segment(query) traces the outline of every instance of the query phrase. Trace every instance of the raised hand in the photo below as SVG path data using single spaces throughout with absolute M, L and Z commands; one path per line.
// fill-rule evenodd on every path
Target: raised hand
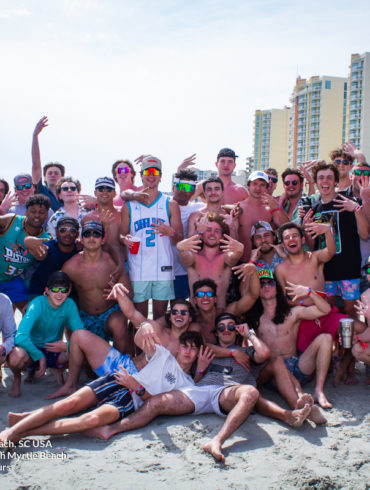
M 336 199 L 332 199 L 336 204 L 335 203 L 334 207 L 339 209 L 339 212 L 348 211 L 353 213 L 358 206 L 358 203 L 352 200 L 347 198 L 344 196 L 340 194 L 338 194 Z
M 187 168 L 190 166 L 191 166 L 196 164 L 196 154 L 194 154 L 184 159 L 182 163 L 178 166 L 177 171 L 178 172 Z
M 244 245 L 240 242 L 234 239 L 225 233 L 223 236 L 224 238 L 220 240 L 221 246 L 220 244 L 220 249 L 224 252 L 230 252 L 243 254 L 244 250 Z
M 232 267 L 233 272 L 234 272 L 240 281 L 241 279 L 244 283 L 252 274 L 256 272 L 256 268 L 254 264 L 249 263 L 245 263 Z
M 38 122 L 35 127 L 34 132 L 33 134 L 36 136 L 46 127 L 48 126 L 48 118 L 47 116 L 43 116 Z
M 179 251 L 180 252 L 187 252 L 198 253 L 201 249 L 202 240 L 199 236 L 199 235 L 195 235 L 191 237 L 183 240 L 177 243 L 177 247 Z
M 211 363 L 215 356 L 214 352 L 211 348 L 207 346 L 205 348 L 202 344 L 199 351 L 197 365 L 197 369 L 202 372 L 204 372 L 208 367 L 210 363 Z
M 287 281 L 287 285 L 285 288 L 286 291 L 289 296 L 292 297 L 292 301 L 296 301 L 298 299 L 303 298 L 308 296 L 310 292 L 310 288 L 306 286 L 294 284 L 290 282 Z
M 327 233 L 331 228 L 329 224 L 327 223 L 322 223 L 312 222 L 305 225 L 305 231 L 310 234 L 313 239 L 317 238 L 319 235 Z

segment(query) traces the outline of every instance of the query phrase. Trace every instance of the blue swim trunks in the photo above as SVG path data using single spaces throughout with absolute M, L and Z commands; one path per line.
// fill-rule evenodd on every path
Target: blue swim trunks
M 130 375 L 137 373 L 138 371 L 134 363 L 129 354 L 123 354 L 113 347 L 112 346 L 103 364 L 94 371 L 99 377 L 101 377 L 114 372 L 115 369 L 118 370 L 120 366 L 124 366 L 123 367 Z
M 8 296 L 12 303 L 16 303 L 24 301 L 28 301 L 28 291 L 23 279 L 20 276 L 10 281 L 0 282 L 0 292 Z
M 310 381 L 312 375 L 307 375 L 301 372 L 299 368 L 299 357 L 295 356 L 292 357 L 287 359 L 284 359 L 286 365 L 288 369 L 302 385 L 303 385 Z
M 79 311 L 80 317 L 85 326 L 86 329 L 104 339 L 105 340 L 112 340 L 112 338 L 107 334 L 105 326 L 107 320 L 111 313 L 115 311 L 121 311 L 118 304 L 116 304 L 103 313 L 99 315 L 90 315 L 86 313 L 82 310 Z

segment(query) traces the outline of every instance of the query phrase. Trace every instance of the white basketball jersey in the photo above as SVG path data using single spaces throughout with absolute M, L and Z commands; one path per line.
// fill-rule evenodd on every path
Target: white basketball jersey
M 171 280 L 174 278 L 173 263 L 173 258 L 170 238 L 156 233 L 150 225 L 159 220 L 170 226 L 169 215 L 169 202 L 170 198 L 165 196 L 160 192 L 158 197 L 151 205 L 147 206 L 136 201 L 127 202 L 130 214 L 130 234 L 133 236 L 138 236 L 141 240 L 138 254 L 135 255 L 128 252 L 129 274 L 131 281 L 150 281 Z

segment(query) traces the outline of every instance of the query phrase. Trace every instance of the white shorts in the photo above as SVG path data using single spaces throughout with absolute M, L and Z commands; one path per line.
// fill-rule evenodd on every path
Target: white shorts
M 220 416 L 225 417 L 228 415 L 221 411 L 219 404 L 219 397 L 223 390 L 231 386 L 222 386 L 212 385 L 198 386 L 186 386 L 179 389 L 179 391 L 183 392 L 193 403 L 195 407 L 194 411 L 192 412 L 194 415 L 208 413 L 215 413 Z

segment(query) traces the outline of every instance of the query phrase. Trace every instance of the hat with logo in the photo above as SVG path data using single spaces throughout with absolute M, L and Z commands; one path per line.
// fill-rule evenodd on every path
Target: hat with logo
M 149 168 L 155 168 L 161 171 L 162 171 L 162 167 L 161 160 L 151 155 L 149 155 L 143 159 L 141 166 L 141 171 L 143 171 Z
M 115 189 L 115 183 L 113 179 L 109 177 L 105 176 L 106 177 L 101 177 L 96 180 L 95 185 L 95 191 L 98 187 L 105 186 L 114 189 Z
M 82 225 L 82 232 L 81 230 L 82 236 L 86 231 L 90 231 L 90 230 L 99 232 L 103 238 L 104 236 L 104 227 L 102 223 L 98 221 L 91 220 L 86 222 Z
M 259 279 L 274 279 L 273 273 L 271 269 L 267 268 L 260 268 L 262 269 L 258 270 L 258 275 Z
M 269 183 L 269 179 L 267 174 L 262 171 L 255 171 L 251 173 L 248 178 L 248 182 L 249 182 L 260 179 L 265 181 L 268 185 Z

